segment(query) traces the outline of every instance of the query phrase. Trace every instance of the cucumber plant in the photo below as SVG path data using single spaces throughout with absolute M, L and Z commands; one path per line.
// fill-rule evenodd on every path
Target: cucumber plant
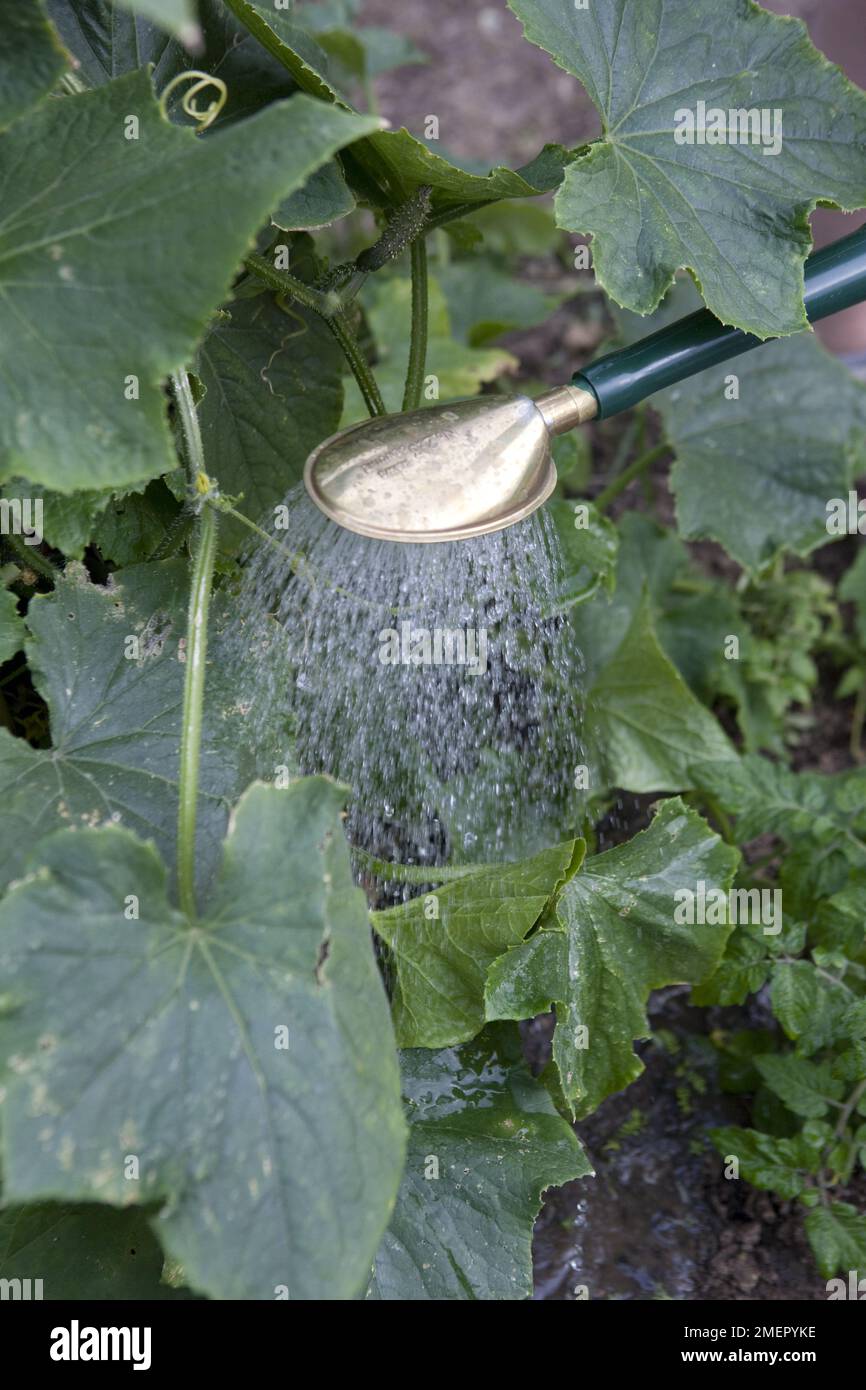
M 358 26 L 355 0 L 286 6 L 269 0 L 0 0 L 0 468 L 4 586 L 0 598 L 0 1062 L 3 1070 L 0 1274 L 43 1278 L 46 1298 L 523 1299 L 531 1294 L 531 1234 L 543 1190 L 592 1174 L 573 1125 L 638 1076 L 652 990 L 690 983 L 694 1003 L 763 1009 L 767 1027 L 715 1030 L 721 1084 L 750 1098 L 752 1123 L 703 1136 L 708 1164 L 799 1203 L 823 1279 L 866 1264 L 866 1216 L 855 1200 L 866 1170 L 866 821 L 863 525 L 841 540 L 834 581 L 809 569 L 811 554 L 831 540 L 826 511 L 862 474 L 866 389 L 808 333 L 801 288 L 814 207 L 866 207 L 866 98 L 813 48 L 802 25 L 743 1 L 511 0 L 527 36 L 577 81 L 597 108 L 602 133 L 576 150 L 549 143 L 523 168 L 468 172 L 419 133 L 387 128 L 373 110 L 377 73 L 424 56 L 384 31 Z M 407 900 L 368 914 L 341 826 L 347 790 L 322 777 L 280 777 L 248 751 L 219 627 L 248 536 L 300 476 L 308 452 L 345 422 L 507 384 L 521 366 L 501 335 L 544 323 L 565 300 L 624 340 L 701 298 L 721 319 L 769 340 L 731 375 L 714 369 L 634 413 L 624 428 L 558 444 L 561 483 L 550 506 L 569 569 L 560 607 L 584 651 L 587 818 L 530 859 L 438 870 L 389 865 Z M 650 825 L 612 848 L 600 845 L 595 824 L 621 791 L 656 797 Z M 809 770 L 808 742 L 834 697 L 852 735 L 836 771 Z M 550 1063 L 535 1077 L 523 1060 L 518 1023 L 555 1011 Z M 697 106 L 759 116 L 746 142 L 683 119 Z M 543 288 L 518 274 L 527 251 L 554 268 Z M 590 236 L 593 275 L 573 269 L 573 233 Z

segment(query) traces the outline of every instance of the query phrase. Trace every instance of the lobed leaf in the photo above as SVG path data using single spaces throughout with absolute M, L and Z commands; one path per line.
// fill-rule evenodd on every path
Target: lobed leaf
M 500 954 L 523 940 L 545 910 L 553 893 L 583 856 L 583 843 L 571 841 L 513 865 L 499 865 L 470 871 L 405 904 L 371 915 L 374 928 L 391 950 L 395 975 L 392 1004 L 398 1046 L 431 1048 L 463 1042 L 479 1033 L 485 1021 L 484 988 L 488 968 Z M 436 869 L 428 870 L 429 878 L 435 881 Z
M 198 921 L 191 923 L 168 902 L 166 870 L 155 849 L 118 827 L 60 833 L 43 842 L 27 878 L 11 889 L 0 910 L 0 951 L 5 989 L 14 1006 L 0 1017 L 0 1050 L 4 1071 L 3 1168 L 9 1200 L 99 1201 L 117 1206 L 164 1204 L 153 1227 L 194 1288 L 223 1299 L 350 1299 L 364 1286 L 399 1184 L 405 1137 L 387 1002 L 372 954 L 363 895 L 353 885 L 340 816 L 345 792 L 324 778 L 310 778 L 281 790 L 254 784 L 232 816 L 220 868 Z
M 33 597 L 26 619 L 30 634 L 26 649 L 37 690 L 47 702 L 51 726 L 51 748 L 36 748 L 0 728 L 0 887 L 22 873 L 29 851 L 43 837 L 68 825 L 89 826 L 118 822 L 155 843 L 168 862 L 173 864 L 177 813 L 177 754 L 181 717 L 185 649 L 179 645 L 186 628 L 187 570 L 180 560 L 129 568 L 109 588 L 91 584 L 82 568 L 69 565 L 50 596 Z M 214 868 L 232 799 L 239 793 L 245 773 L 238 731 L 239 712 L 227 701 L 218 673 L 211 673 L 201 767 L 197 874 L 206 883 Z
M 833 497 L 847 500 L 866 423 L 866 388 L 810 334 L 782 342 L 767 344 L 723 368 L 709 370 L 655 398 L 676 458 L 671 473 L 679 532 L 686 540 L 716 539 L 739 564 L 754 572 L 767 568 L 783 550 L 804 556 L 828 541 L 827 504 Z M 725 384 L 732 371 L 737 375 L 739 398 L 727 399 Z
M 690 268 L 710 309 L 721 320 L 765 337 L 794 333 L 807 326 L 803 300 L 803 260 L 812 247 L 807 217 L 819 202 L 850 210 L 866 204 L 866 97 L 814 48 L 801 21 L 773 15 L 746 0 L 614 0 L 581 8 L 555 0 L 509 0 L 529 39 L 548 51 L 558 65 L 579 78 L 602 117 L 602 136 L 568 167 L 555 204 L 559 226 L 593 235 L 593 260 L 598 281 L 619 304 L 645 315 L 659 304 L 679 267 Z M 775 154 L 764 154 L 774 141 L 762 143 L 677 143 L 674 136 L 684 110 L 696 111 L 701 99 L 709 109 L 768 112 L 774 128 L 776 110 L 781 113 L 782 142 Z
M 338 428 L 343 401 L 342 374 L 344 363 L 339 347 L 320 317 L 296 306 L 284 312 L 269 293 L 230 301 L 227 312 L 215 322 L 199 351 L 196 369 L 206 392 L 198 410 L 207 467 L 225 494 L 243 495 L 238 507 L 255 521 L 283 498 L 288 488 L 301 478 L 305 459 L 315 445 Z M 229 520 L 225 530 L 229 540 L 240 541 L 240 527 Z
M 653 625 L 649 604 L 646 597 L 636 612 L 620 646 L 596 674 L 588 690 L 585 737 L 593 759 L 593 785 L 618 786 L 637 792 L 684 789 L 692 784 L 690 765 L 695 747 L 712 750 L 721 763 L 737 755 L 715 717 L 696 699 L 660 646 Z
M 508 1300 L 529 1298 L 532 1291 L 531 1235 L 542 1192 L 548 1187 L 589 1175 L 593 1172 L 571 1128 L 556 1112 L 547 1094 L 522 1065 L 484 1035 L 473 1044 L 436 1053 L 420 1050 L 401 1053 L 401 1068 L 410 1129 L 406 1168 L 392 1219 L 378 1252 L 368 1297 L 389 1300 Z
M 565 1097 L 578 1116 L 590 1114 L 608 1094 L 623 1089 L 643 1071 L 643 1064 L 633 1051 L 633 1040 L 650 1035 L 645 1009 L 650 990 L 676 982 L 697 982 L 709 975 L 720 961 L 731 927 L 724 925 L 678 923 L 675 919 L 676 891 L 698 887 L 729 889 L 738 858 L 737 851 L 726 845 L 677 798 L 662 802 L 650 827 L 626 843 L 591 858 L 563 884 L 537 933 L 499 956 L 489 968 L 486 995 L 488 1019 L 524 1019 L 557 1006 L 553 1053 Z
M 0 140 L 0 179 L 16 174 L 8 189 L 0 232 L 0 287 L 6 308 L 0 326 L 0 478 L 22 475 L 66 493 L 82 488 L 121 487 L 152 478 L 174 465 L 160 384 L 166 374 L 183 363 L 198 341 L 258 228 L 282 196 L 296 188 L 341 145 L 376 126 L 376 120 L 330 109 L 299 95 L 203 141 L 161 117 L 147 73 L 141 71 L 83 95 L 67 98 L 21 121 Z M 138 120 L 137 139 L 125 137 L 130 116 Z M 21 161 L 23 150 L 39 152 Z

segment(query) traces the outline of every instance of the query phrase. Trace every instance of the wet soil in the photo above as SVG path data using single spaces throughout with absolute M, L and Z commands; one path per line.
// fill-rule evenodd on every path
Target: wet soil
M 655 1037 L 637 1047 L 647 1070 L 628 1089 L 607 1101 L 576 1129 L 595 1167 L 596 1176 L 549 1192 L 535 1230 L 535 1299 L 560 1301 L 573 1299 L 775 1301 L 824 1299 L 827 1295 L 803 1234 L 802 1209 L 736 1181 L 724 1180 L 722 1160 L 707 1140 L 707 1130 L 721 1124 L 749 1124 L 748 1108 L 740 1097 L 723 1094 L 719 1087 L 709 1033 L 715 1028 L 745 1026 L 742 1010 L 699 1010 L 689 1006 L 687 989 L 677 987 L 656 993 L 650 1004 L 650 1021 Z M 531 1023 L 524 1043 L 538 1065 L 547 1055 L 553 1018 L 546 1016 Z

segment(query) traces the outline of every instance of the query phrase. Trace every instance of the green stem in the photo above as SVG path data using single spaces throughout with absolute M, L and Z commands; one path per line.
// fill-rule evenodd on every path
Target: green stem
M 203 718 L 209 607 L 217 545 L 218 513 L 213 507 L 203 506 L 194 553 L 188 609 L 179 774 L 177 855 L 178 863 L 178 887 L 180 906 L 191 922 L 196 917 L 195 882 L 196 830 L 200 754 Z M 204 456 L 198 419 L 187 374 L 181 369 L 172 378 L 184 443 L 189 479 L 194 487 L 207 482 L 204 467 Z
M 287 271 L 277 269 L 265 258 L 260 255 L 251 253 L 246 257 L 244 264 L 247 270 L 278 293 L 289 295 L 305 306 L 326 318 L 339 307 L 339 300 L 327 293 L 305 283 Z
M 178 826 L 178 879 L 180 906 L 191 921 L 196 917 L 195 879 L 196 824 L 207 646 L 208 613 L 216 550 L 218 515 L 213 508 L 205 507 L 202 512 L 192 577 L 188 612 L 183 710 L 180 755 Z
M 402 407 L 404 412 L 419 408 L 423 389 L 428 337 L 428 282 L 426 240 L 422 232 L 410 245 L 412 297 L 410 349 Z
M 336 295 L 317 290 L 301 281 L 286 271 L 277 270 L 264 258 L 256 254 L 250 254 L 244 263 L 248 270 L 277 293 L 286 294 L 320 315 L 339 344 L 355 377 L 370 415 L 385 414 L 385 406 L 373 373 L 345 316 L 339 308 L 340 301 Z
M 364 356 L 359 344 L 346 319 L 341 313 L 325 320 L 325 321 L 342 349 L 360 389 L 370 416 L 385 414 L 386 408 L 374 375 Z
M 271 536 L 261 527 L 223 498 L 211 498 L 208 503 L 213 508 L 228 515 L 251 531 L 283 556 L 294 573 L 299 573 L 303 566 L 308 577 L 315 583 L 312 569 L 306 562 L 306 557 L 303 551 L 292 551 Z
M 632 481 L 643 473 L 659 458 L 667 452 L 669 445 L 663 441 L 636 459 L 625 469 L 594 499 L 596 507 L 600 510 L 604 510 Z
M 58 572 L 54 565 L 34 547 L 28 546 L 19 536 L 10 533 L 3 538 L 6 543 L 16 556 L 18 563 L 43 577 L 55 581 Z
M 187 480 L 191 489 L 195 489 L 198 475 L 204 473 L 204 452 L 197 412 L 188 375 L 184 368 L 172 374 L 172 386 L 183 442 L 184 457 L 187 470 Z

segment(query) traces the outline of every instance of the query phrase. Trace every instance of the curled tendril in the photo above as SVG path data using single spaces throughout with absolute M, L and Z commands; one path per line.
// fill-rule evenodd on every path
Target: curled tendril
M 159 103 L 162 114 L 168 119 L 168 99 L 173 91 L 182 83 L 192 80 L 193 84 L 183 95 L 181 105 L 183 112 L 197 123 L 196 133 L 200 133 L 213 123 L 225 104 L 228 97 L 228 87 L 219 77 L 191 69 L 178 74 L 170 81 L 161 94 Z M 217 91 L 217 96 L 204 110 L 194 104 L 194 98 L 207 87 L 214 87 Z

